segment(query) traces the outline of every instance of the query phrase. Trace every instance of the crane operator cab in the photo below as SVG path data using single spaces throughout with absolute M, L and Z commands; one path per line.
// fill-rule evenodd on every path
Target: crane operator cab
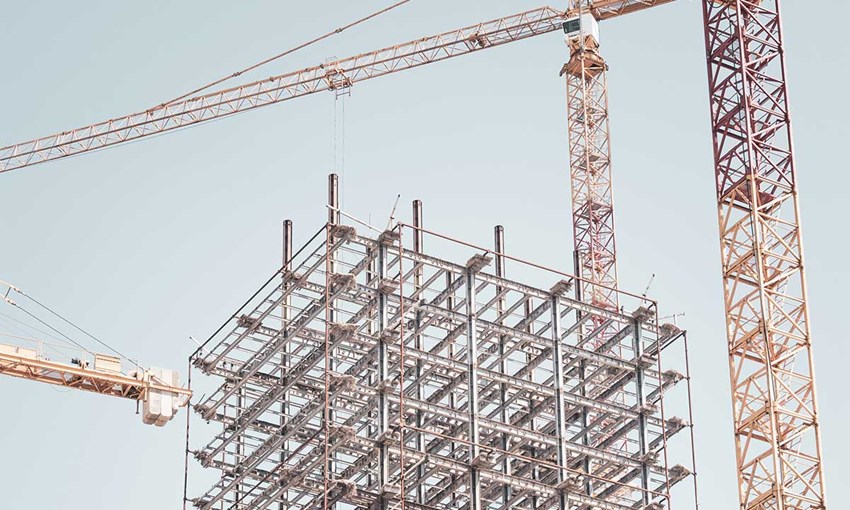
M 563 22 L 563 28 L 565 35 L 565 41 L 572 51 L 573 50 L 583 47 L 594 49 L 599 47 L 599 27 L 598 22 L 591 13 L 586 13 L 572 17 Z

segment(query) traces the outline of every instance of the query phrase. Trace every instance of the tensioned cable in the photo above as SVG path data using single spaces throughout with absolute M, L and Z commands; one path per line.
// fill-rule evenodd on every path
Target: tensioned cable
M 18 340 L 23 340 L 39 344 L 42 346 L 44 346 L 56 349 L 67 349 L 70 347 L 65 343 L 59 343 L 47 342 L 39 338 L 28 336 L 15 335 L 10 333 L 0 332 L 0 337 L 4 337 L 11 338 Z M 56 341 L 61 342 L 61 338 Z
M 88 349 L 70 337 L 55 328 L 51 325 L 30 312 L 26 309 L 22 307 L 18 304 L 14 304 L 14 306 L 21 310 L 21 311 L 35 320 L 48 328 L 61 336 L 73 344 L 81 349 L 85 352 L 89 352 Z
M 319 42 L 342 32 L 348 29 L 372 19 L 403 5 L 412 0 L 403 0 L 379 10 L 371 14 L 304 43 L 255 64 L 239 71 L 237 71 L 228 76 L 221 78 L 199 88 L 195 89 L 167 102 L 163 102 L 160 106 L 166 106 L 180 101 L 200 92 L 250 71 Z
M 3 284 L 9 288 L 5 295 L 12 291 L 26 298 L 67 324 L 84 334 L 99 344 L 123 359 L 127 360 L 141 369 L 144 370 L 138 363 L 121 353 L 109 345 L 94 336 L 50 308 L 45 305 L 16 286 L 0 281 Z M 38 317 L 16 302 L 11 300 L 4 296 L 6 302 L 20 310 L 41 324 L 45 326 L 84 351 L 88 352 L 88 349 L 64 333 L 45 321 Z
M 28 336 L 31 332 L 26 331 L 17 325 L 18 324 L 47 337 L 62 342 L 62 338 L 19 319 L 10 315 L 0 312 L 0 323 L 5 323 L 24 334 Z
M 412 0 L 404 0 L 390 6 L 358 20 L 314 40 L 301 45 L 269 59 L 250 68 L 247 68 L 232 75 L 218 80 L 181 96 L 170 101 L 162 103 L 157 106 L 167 106 L 225 81 L 273 60 L 282 57 L 341 32 L 360 23 L 364 22 L 388 11 L 398 7 L 411 1 Z M 189 125 L 166 131 L 150 134 L 143 137 L 117 144 L 107 145 L 97 150 L 102 151 L 106 151 L 120 147 L 126 146 L 140 142 L 146 139 L 153 139 L 173 132 L 189 130 L 197 127 L 201 124 L 195 123 Z M 252 110 L 243 110 L 224 116 L 211 118 L 205 122 L 208 124 L 246 113 Z M 61 157 L 64 159 L 70 159 L 85 155 L 88 152 L 79 152 Z M 149 108 L 147 112 L 154 108 Z
M 127 360 L 142 370 L 144 370 L 144 368 L 132 359 L 124 355 L 103 341 L 97 338 L 61 315 L 40 302 L 31 296 L 19 289 L 16 289 L 18 293 L 30 300 L 48 312 L 87 336 L 119 357 Z M 18 305 L 18 307 L 26 313 L 30 315 L 43 324 L 58 332 L 56 329 L 33 315 L 29 312 Z M 70 340 L 79 346 L 76 342 L 72 340 L 64 334 L 59 333 L 64 337 Z

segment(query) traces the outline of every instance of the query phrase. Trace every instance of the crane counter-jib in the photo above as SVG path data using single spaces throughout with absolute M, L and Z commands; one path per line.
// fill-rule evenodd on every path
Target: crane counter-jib
M 676 0 L 600 0 L 590 2 L 589 9 L 598 20 L 604 20 L 644 10 L 669 3 L 671 3 Z M 570 0 L 571 7 L 577 4 L 581 5 L 587 3 L 582 0 Z
M 77 364 L 68 364 L 46 359 L 35 350 L 11 345 L 0 344 L 0 374 L 60 386 L 143 402 L 143 420 L 147 423 L 162 426 L 173 418 L 179 408 L 185 407 L 192 394 L 191 390 L 180 387 L 176 372 L 159 369 L 153 369 L 142 371 L 132 371 L 128 374 L 120 373 L 120 360 L 111 356 L 95 355 L 95 367 L 91 368 L 87 361 L 77 360 Z
M 21 334 L 11 334 L 0 330 L 0 337 L 12 339 L 27 346 L 0 343 L 0 374 L 65 387 L 133 400 L 142 403 L 142 416 L 144 423 L 162 426 L 172 419 L 179 409 L 186 406 L 192 394 L 191 390 L 181 387 L 178 371 L 159 368 L 144 368 L 104 342 L 98 339 L 15 285 L 0 280 L 0 301 L 7 303 L 14 315 L 2 314 L 7 324 Z M 111 355 L 90 352 L 81 341 L 93 341 L 115 354 Z M 122 361 L 127 361 L 137 368 L 125 372 L 122 368 Z M 10 299 L 13 294 L 20 302 Z M 64 363 L 55 359 L 69 360 Z M 78 335 L 83 334 L 87 340 Z

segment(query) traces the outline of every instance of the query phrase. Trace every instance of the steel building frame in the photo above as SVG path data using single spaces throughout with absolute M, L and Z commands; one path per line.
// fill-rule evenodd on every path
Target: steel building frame
M 203 420 L 222 424 L 220 432 L 191 454 L 205 467 L 217 469 L 221 476 L 203 495 L 187 501 L 202 509 L 415 508 L 419 509 L 548 508 L 617 510 L 668 508 L 671 486 L 690 475 L 691 469 L 668 463 L 668 440 L 689 426 L 689 420 L 665 415 L 665 395 L 685 377 L 678 371 L 665 369 L 661 354 L 686 337 L 676 326 L 659 326 L 654 301 L 619 291 L 623 312 L 595 306 L 573 298 L 574 277 L 505 256 L 501 228 L 496 231 L 496 251 L 476 247 L 421 229 L 421 204 L 413 205 L 416 227 L 402 223 L 371 238 L 340 222 L 338 213 L 295 256 L 291 256 L 291 224 L 285 224 L 287 263 L 191 358 L 192 366 L 220 383 L 193 407 Z M 435 257 L 422 249 L 426 238 L 454 253 L 462 252 L 461 263 Z M 549 285 L 532 285 L 505 278 L 506 261 L 519 272 Z M 595 347 L 595 336 L 609 331 L 617 332 Z M 689 403 L 690 392 L 675 391 Z M 585 324 L 599 324 L 587 334 Z

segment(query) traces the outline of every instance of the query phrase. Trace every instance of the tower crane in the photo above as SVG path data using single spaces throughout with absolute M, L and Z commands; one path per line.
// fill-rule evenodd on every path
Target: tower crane
M 826 509 L 823 468 L 799 217 L 798 194 L 793 153 L 779 0 L 701 0 L 709 83 L 712 135 L 722 263 L 740 506 L 742 510 Z M 544 7 L 316 66 L 162 104 L 137 113 L 0 148 L 0 173 L 96 150 L 319 92 L 345 90 L 358 82 L 560 30 L 566 31 L 571 57 L 562 69 L 567 85 L 574 237 L 578 272 L 585 280 L 616 289 L 616 267 L 605 73 L 608 68 L 599 51 L 598 22 L 669 3 L 675 0 L 571 0 L 567 11 Z M 612 294 L 585 289 L 582 298 L 606 306 L 617 306 Z
M 170 421 L 179 409 L 186 406 L 193 392 L 180 386 L 178 373 L 173 370 L 157 368 L 144 369 L 140 367 L 126 372 L 122 370 L 122 357 L 90 352 L 60 330 L 26 309 L 10 296 L 17 294 L 25 298 L 30 298 L 25 292 L 13 285 L 0 281 L 3 302 L 22 311 L 40 324 L 41 328 L 36 330 L 45 334 L 53 331 L 55 338 L 68 340 L 80 349 L 73 349 L 74 357 L 67 362 L 53 361 L 46 352 L 47 341 L 19 335 L 4 335 L 19 341 L 23 340 L 31 343 L 28 347 L 0 343 L 0 374 L 38 382 L 132 400 L 142 404 L 142 418 L 144 423 L 161 427 Z M 39 302 L 31 299 L 35 303 L 44 308 Z M 60 316 L 61 321 L 69 322 Z

